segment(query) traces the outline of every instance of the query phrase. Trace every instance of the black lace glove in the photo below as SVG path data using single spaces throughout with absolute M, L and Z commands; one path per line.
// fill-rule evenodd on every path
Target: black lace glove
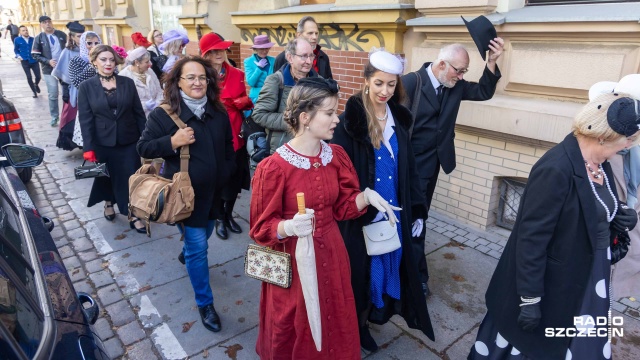
M 620 203 L 620 206 L 615 216 L 610 225 L 612 229 L 616 232 L 620 232 L 629 231 L 633 229 L 636 225 L 638 220 L 638 215 L 634 209 L 630 208 L 623 203 Z
M 541 318 L 541 311 L 539 303 L 533 303 L 535 304 L 521 305 L 520 313 L 518 317 L 518 326 L 525 331 L 531 332 L 538 326 Z M 525 299 L 534 299 L 529 297 L 522 297 Z

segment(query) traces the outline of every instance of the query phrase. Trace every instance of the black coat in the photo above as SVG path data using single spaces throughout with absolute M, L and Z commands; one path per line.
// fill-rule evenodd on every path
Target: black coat
M 226 184 L 230 176 L 235 170 L 235 153 L 233 148 L 231 128 L 227 113 L 214 107 L 211 102 L 207 103 L 205 112 L 200 120 L 182 101 L 179 118 L 189 127 L 193 128 L 196 141 L 190 147 L 189 174 L 195 194 L 195 203 L 192 215 L 184 221 L 184 226 L 195 227 L 207 227 L 207 221 L 215 219 L 214 210 L 214 193 Z M 171 144 L 171 136 L 177 132 L 178 127 L 166 112 L 159 107 L 150 112 L 145 129 L 137 145 L 138 154 L 145 158 L 156 158 L 161 157 L 165 160 L 164 177 L 171 178 L 180 169 L 179 149 L 173 150 Z
M 318 68 L 317 73 L 323 78 L 328 79 L 332 79 L 332 73 L 329 59 L 325 52 L 321 50 L 319 50 L 318 56 L 316 64 Z M 286 56 L 284 51 L 276 56 L 274 66 L 274 72 L 280 69 L 287 64 Z
M 420 191 L 414 159 L 408 139 L 408 130 L 411 120 L 411 113 L 404 107 L 391 101 L 389 105 L 395 122 L 395 131 L 398 143 L 398 176 L 399 180 L 398 197 L 402 211 L 400 211 L 400 222 L 402 230 L 402 260 L 400 272 L 401 280 L 401 301 L 385 309 L 384 323 L 397 312 L 404 317 L 409 327 L 419 329 L 434 341 L 434 336 L 426 302 L 421 286 L 418 268 L 419 257 L 424 255 L 415 252 L 411 234 L 411 226 L 414 219 L 420 218 L 426 219 L 426 212 L 424 194 Z M 361 189 L 374 188 L 375 168 L 374 149 L 368 134 L 366 115 L 360 95 L 354 95 L 347 102 L 344 113 L 340 115 L 341 122 L 336 128 L 332 142 L 343 147 L 353 163 L 359 179 Z M 338 223 L 350 258 L 352 282 L 358 315 L 362 313 L 371 303 L 369 298 L 370 258 L 367 254 L 363 236 L 362 227 L 371 223 L 379 211 L 370 205 L 366 214 L 356 219 Z
M 426 180 L 434 173 L 438 160 L 446 174 L 450 174 L 455 168 L 456 160 L 454 142 L 455 132 L 454 134 L 455 124 L 460 106 L 462 100 L 482 101 L 491 99 L 494 94 L 497 83 L 501 76 L 499 69 L 496 64 L 496 74 L 493 74 L 486 66 L 479 83 L 462 80 L 458 81 L 453 88 L 445 89 L 442 110 L 427 72 L 427 68 L 431 63 L 427 62 L 418 71 L 422 80 L 422 92 L 411 139 L 421 179 Z M 408 73 L 401 78 L 404 87 L 408 97 L 412 102 L 414 97 L 416 84 L 416 77 L 414 73 Z M 424 186 L 429 182 L 423 180 Z
M 109 106 L 99 77 L 95 76 L 81 83 L 78 90 L 78 110 L 83 140 L 83 148 L 84 152 L 95 150 L 95 145 L 110 147 L 118 145 L 127 145 L 137 142 L 144 130 L 146 118 L 134 82 L 129 78 L 116 75 L 117 112 L 115 116 Z
M 553 338 L 544 336 L 544 329 L 548 327 L 573 328 L 573 317 L 578 316 L 593 262 L 596 245 L 597 223 L 596 204 L 577 139 L 570 133 L 564 140 L 546 153 L 533 167 L 523 194 L 513 230 L 495 271 L 486 294 L 487 309 L 501 335 L 524 355 L 533 359 L 564 360 L 571 337 Z M 517 323 L 521 303 L 520 296 L 542 297 L 541 304 L 542 319 L 537 328 L 531 333 L 521 330 Z M 615 196 L 617 196 L 610 164 L 606 161 L 603 166 Z

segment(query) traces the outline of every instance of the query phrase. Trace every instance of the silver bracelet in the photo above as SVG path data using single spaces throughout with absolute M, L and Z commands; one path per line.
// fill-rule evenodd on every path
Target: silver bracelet
M 518 306 L 522 307 L 523 306 L 536 304 L 540 302 L 541 301 L 541 297 L 526 298 L 521 296 L 521 299 L 522 303 Z

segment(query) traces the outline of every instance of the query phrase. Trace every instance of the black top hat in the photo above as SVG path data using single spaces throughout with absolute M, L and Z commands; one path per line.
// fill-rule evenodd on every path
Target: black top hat
M 84 33 L 85 29 L 85 27 L 77 21 L 73 21 L 66 24 L 66 26 L 69 30 L 70 31 L 76 33 Z
M 607 111 L 607 118 L 609 126 L 617 133 L 628 137 L 631 136 L 640 130 L 640 101 L 626 97 L 622 97 L 614 101 L 609 107 Z M 618 94 L 614 94 L 616 97 Z
M 486 61 L 486 53 L 489 49 L 490 41 L 497 37 L 497 33 L 492 23 L 484 16 L 481 15 L 469 22 L 461 16 L 483 59 Z

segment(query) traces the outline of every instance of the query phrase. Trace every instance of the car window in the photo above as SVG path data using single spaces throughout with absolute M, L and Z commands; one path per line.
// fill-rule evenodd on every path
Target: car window
M 33 277 L 34 270 L 30 262 L 30 258 L 24 235 L 19 230 L 19 218 L 16 209 L 8 199 L 4 190 L 0 188 L 0 255 L 7 263 L 30 294 L 36 299 L 35 283 Z
M 32 358 L 38 347 L 42 335 L 43 321 L 42 313 L 33 307 L 33 302 L 28 300 L 16 287 L 9 279 L 9 276 L 0 267 L 0 321 L 8 333 L 12 336 L 19 347 L 27 357 Z

